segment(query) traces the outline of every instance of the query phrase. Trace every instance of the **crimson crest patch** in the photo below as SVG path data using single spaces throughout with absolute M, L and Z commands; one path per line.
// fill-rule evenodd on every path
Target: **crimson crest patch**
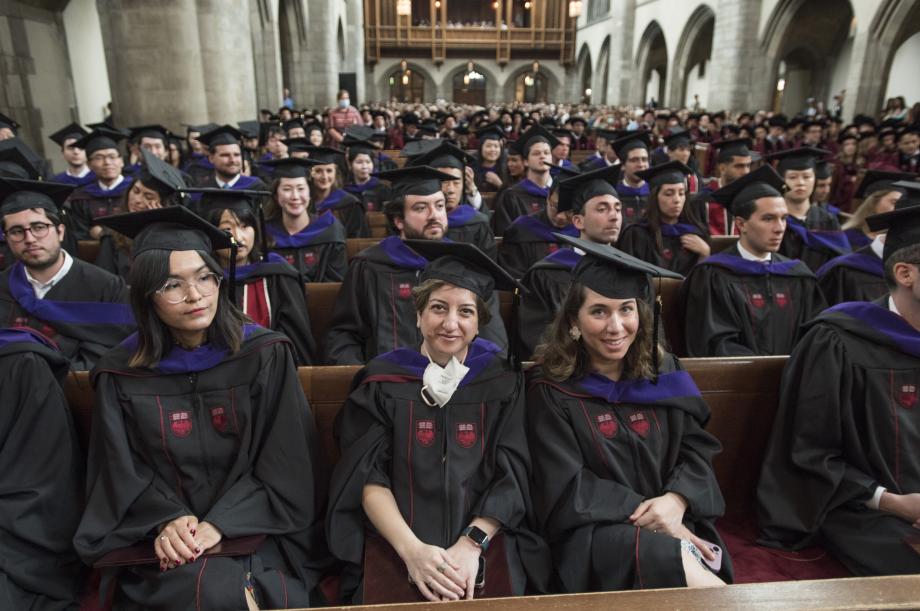
M 289 264 L 294 265 L 295 263 L 295 258 L 293 254 L 289 254 L 284 257 Z
M 635 216 L 635 209 L 630 207 L 625 209 L 625 213 L 627 217 L 631 217 Z
M 907 409 L 911 409 L 916 405 L 918 400 L 917 387 L 915 384 L 905 384 L 900 387 L 898 394 L 898 401 L 901 406 Z
M 632 430 L 644 438 L 648 435 L 650 428 L 649 422 L 643 413 L 640 412 L 629 415 L 630 424 L 629 425 Z
M 616 436 L 618 429 L 618 423 L 611 412 L 604 412 L 596 416 L 597 427 L 600 432 L 605 438 L 610 439 Z
M 551 254 L 559 250 L 559 245 L 555 243 L 549 243 L 547 247 L 547 252 Z
M 410 283 L 400 283 L 398 286 L 398 295 L 400 299 L 408 299 L 411 297 L 411 293 L 412 287 Z
M 215 430 L 221 433 L 226 433 L 228 421 L 224 407 L 218 406 L 210 409 L 211 419 L 212 425 Z
M 416 438 L 419 444 L 424 447 L 429 447 L 435 442 L 435 437 L 434 420 L 416 420 Z
M 104 217 L 109 215 L 109 209 L 105 206 L 98 206 L 95 211 L 94 218 Z
M 308 266 L 313 266 L 316 262 L 316 257 L 315 252 L 311 251 L 307 251 L 309 252 L 304 253 L 303 258 L 304 264 Z
M 168 417 L 171 429 L 175 436 L 182 438 L 187 437 L 191 432 L 193 427 L 190 412 L 186 410 L 178 411 L 169 412 Z
M 477 436 L 474 423 L 458 423 L 456 430 L 456 439 L 458 443 L 462 448 L 467 449 L 473 446 L 476 442 Z
M 759 308 L 763 308 L 765 305 L 765 299 L 763 295 L 759 293 L 752 293 L 750 296 L 750 302 L 754 307 Z
M 774 296 L 774 301 L 780 308 L 784 308 L 788 306 L 789 301 L 785 293 L 777 292 Z
M 533 201 L 530 203 L 530 207 L 532 212 L 536 212 L 540 210 L 541 208 L 541 203 L 537 201 Z
M 667 248 L 663 250 L 662 255 L 664 259 L 669 261 L 673 259 L 673 251 Z

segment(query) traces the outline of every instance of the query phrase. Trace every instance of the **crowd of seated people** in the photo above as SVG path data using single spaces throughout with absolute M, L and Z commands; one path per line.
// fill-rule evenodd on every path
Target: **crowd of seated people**
M 721 443 L 707 428 L 710 410 L 679 357 L 787 356 L 777 415 L 757 484 L 758 543 L 784 551 L 820 545 L 854 576 L 920 573 L 913 533 L 920 525 L 920 411 L 920 128 L 917 113 L 844 125 L 836 118 L 572 105 L 390 105 L 360 107 L 350 125 L 333 127 L 329 113 L 263 111 L 260 121 L 190 127 L 182 140 L 162 126 L 69 125 L 53 135 L 68 169 L 46 177 L 10 117 L 1 116 L 0 187 L 0 388 L 7 399 L 0 420 L 1 567 L 0 598 L 9 608 L 65 609 L 99 596 L 113 609 L 280 608 L 731 584 L 736 570 L 716 521 L 727 509 L 712 465 Z M 298 379 L 298 366 L 359 365 L 335 424 L 338 463 L 324 464 L 313 414 Z M 91 439 L 83 454 L 60 386 L 66 371 L 89 371 L 95 395 Z M 310 324 L 308 283 L 339 283 L 327 329 Z M 662 279 L 681 283 L 671 302 L 681 341 L 663 331 Z M 350 257 L 346 246 L 370 235 L 373 226 L 386 233 Z M 80 259 L 80 244 L 97 244 L 95 262 Z M 513 293 L 511 316 L 501 315 L 500 296 Z

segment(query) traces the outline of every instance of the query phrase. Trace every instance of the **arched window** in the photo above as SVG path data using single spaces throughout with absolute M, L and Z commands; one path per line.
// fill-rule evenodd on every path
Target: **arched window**
M 487 80 L 483 70 L 474 64 L 470 63 L 467 68 L 458 72 L 454 75 L 452 80 L 453 88 L 453 100 L 455 103 L 485 106 L 486 102 Z
M 389 74 L 388 78 L 390 99 L 394 99 L 398 102 L 419 103 L 425 100 L 424 81 L 424 77 L 412 69 L 408 67 L 404 70 L 399 68 Z
M 546 76 L 539 72 L 535 72 L 528 71 L 517 76 L 515 80 L 515 101 L 521 103 L 544 103 L 548 102 L 548 80 Z
M 610 0 L 589 0 L 588 13 L 588 21 L 591 22 L 603 18 L 609 13 L 610 7 Z

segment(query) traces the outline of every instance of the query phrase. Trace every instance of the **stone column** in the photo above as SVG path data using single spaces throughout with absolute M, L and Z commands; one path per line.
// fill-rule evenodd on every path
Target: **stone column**
M 209 120 L 220 124 L 257 119 L 254 65 L 248 0 L 197 0 L 197 18 L 200 52 Z
M 707 107 L 711 109 L 742 110 L 770 107 L 772 101 L 763 97 L 763 68 L 758 60 L 759 44 L 757 31 L 760 12 L 761 0 L 718 0 L 717 5 L 711 59 Z
M 300 64 L 308 76 L 307 80 L 309 85 L 304 99 L 307 104 L 318 109 L 334 106 L 338 85 L 338 77 L 340 61 L 337 45 L 337 24 L 332 3 L 327 0 L 306 0 L 308 8 L 307 17 L 307 30 L 306 44 L 301 47 L 302 56 Z M 354 44 L 351 40 L 345 44 Z
M 200 53 L 199 32 L 195 0 L 97 0 L 97 4 L 115 113 L 119 125 L 128 126 L 149 123 L 159 123 L 178 131 L 183 123 L 191 124 L 202 123 L 209 120 Z
M 258 108 L 265 108 L 274 111 L 280 106 L 282 95 L 280 53 L 277 42 L 278 37 L 277 6 L 272 14 L 272 7 L 258 1 L 250 2 L 251 27 L 256 100 Z

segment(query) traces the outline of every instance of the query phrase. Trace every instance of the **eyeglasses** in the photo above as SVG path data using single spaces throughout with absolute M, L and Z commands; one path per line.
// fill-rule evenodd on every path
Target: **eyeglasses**
M 183 279 L 170 279 L 159 289 L 155 293 L 161 295 L 169 304 L 177 304 L 187 300 L 192 286 L 194 286 L 199 294 L 206 297 L 215 293 L 219 287 L 222 277 L 214 273 L 203 273 L 192 281 L 187 281 Z
M 48 235 L 50 228 L 54 225 L 46 223 L 36 222 L 26 227 L 15 226 L 6 231 L 6 235 L 9 240 L 13 242 L 22 242 L 25 238 L 27 231 L 31 233 L 34 238 L 39 239 L 43 238 Z
M 114 162 L 120 159 L 120 155 L 116 153 L 111 154 L 98 154 L 92 155 L 89 159 L 92 161 L 103 161 Z

